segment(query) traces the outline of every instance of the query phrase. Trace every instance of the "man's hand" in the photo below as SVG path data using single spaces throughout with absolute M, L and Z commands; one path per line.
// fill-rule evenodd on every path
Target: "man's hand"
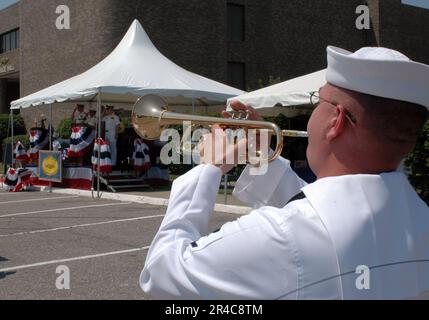
M 222 171 L 225 174 L 232 170 L 237 164 L 246 164 L 247 154 L 247 139 L 240 139 L 237 144 L 228 143 L 228 138 L 225 132 L 221 126 L 216 124 L 212 126 L 212 133 L 203 136 L 199 144 L 199 148 L 201 163 L 206 164 L 212 164 L 219 167 Z M 248 120 L 252 120 L 256 121 L 263 120 L 256 110 L 250 106 L 247 106 L 238 101 L 231 102 L 232 109 L 237 112 L 249 112 L 250 114 Z M 233 116 L 225 110 L 221 114 L 226 118 L 230 118 Z
M 232 101 L 230 105 L 232 109 L 236 112 L 249 112 L 250 114 L 248 120 L 259 121 L 263 121 L 263 119 L 255 109 L 249 105 L 245 105 L 239 101 Z M 222 115 L 226 118 L 230 118 L 233 116 L 228 112 L 223 110 Z
M 247 139 L 240 139 L 237 144 L 229 143 L 228 138 L 221 126 L 217 124 L 212 126 L 212 133 L 201 136 L 201 140 L 198 146 L 200 154 L 200 160 L 201 164 L 211 164 L 220 168 L 224 174 L 229 172 L 238 164 L 246 164 L 246 155 Z
M 248 120 L 259 121 L 264 121 L 264 120 L 257 110 L 252 107 L 253 106 L 243 104 L 239 101 L 232 101 L 230 105 L 233 110 L 238 113 L 239 112 L 249 113 L 249 115 Z M 257 134 L 253 141 L 252 139 L 249 144 L 250 147 L 255 149 L 256 150 L 260 150 L 260 136 L 261 135 Z M 230 118 L 233 116 L 228 112 L 223 110 L 222 115 L 226 118 Z M 268 146 L 270 145 L 271 137 L 270 135 L 270 141 L 268 141 Z
M 202 164 L 212 164 L 219 167 L 223 172 L 225 174 L 232 170 L 237 164 L 246 164 L 248 159 L 248 147 L 254 152 L 256 150 L 260 150 L 260 135 L 250 136 L 239 140 L 237 144 L 228 143 L 228 138 L 223 129 L 220 125 L 217 124 L 212 127 L 212 133 L 203 136 L 198 147 L 200 154 L 200 160 Z M 263 119 L 255 109 L 249 105 L 245 105 L 238 101 L 233 101 L 231 104 L 232 109 L 237 112 L 249 113 L 248 120 L 259 121 L 263 121 Z M 222 115 L 226 118 L 230 118 L 233 116 L 228 112 L 223 110 Z M 248 138 L 252 138 L 249 142 Z

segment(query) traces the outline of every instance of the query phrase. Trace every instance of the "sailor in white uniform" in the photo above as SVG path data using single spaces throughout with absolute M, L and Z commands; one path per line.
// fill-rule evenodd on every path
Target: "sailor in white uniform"
M 89 111 L 88 117 L 86 121 L 86 124 L 92 128 L 96 128 L 97 124 L 97 121 L 96 110 L 92 108 Z
M 80 104 L 78 104 L 74 110 L 71 117 L 72 123 L 75 125 L 80 125 L 86 122 L 87 114 L 84 110 L 84 105 Z
M 105 135 L 106 141 L 109 146 L 111 155 L 112 166 L 115 166 L 117 161 L 117 143 L 119 126 L 121 122 L 118 116 L 114 113 L 113 106 L 106 106 L 105 114 L 102 120 L 105 125 Z
M 316 182 L 308 185 L 294 174 L 287 159 L 280 158 L 270 164 L 267 173 L 261 176 L 252 176 L 248 167 L 240 178 L 234 191 L 235 196 L 255 208 L 251 213 L 225 225 L 217 232 L 209 233 L 208 223 L 213 211 L 222 175 L 234 166 L 226 165 L 202 164 L 174 181 L 167 214 L 150 248 L 140 279 L 142 289 L 154 297 L 164 299 L 413 299 L 429 290 L 429 208 L 418 196 L 402 173 L 395 171 L 401 161 L 413 148 L 420 130 L 428 118 L 429 94 L 427 87 L 429 76 L 429 66 L 412 61 L 397 51 L 383 48 L 363 48 L 354 53 L 328 46 L 327 84 L 317 93 L 318 104 L 308 124 L 309 144 L 307 153 L 310 166 L 318 178 Z M 234 108 L 239 109 L 251 108 L 235 103 Z

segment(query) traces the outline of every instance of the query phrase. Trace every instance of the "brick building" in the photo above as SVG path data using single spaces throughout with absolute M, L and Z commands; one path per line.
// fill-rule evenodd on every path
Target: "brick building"
M 429 10 L 405 5 L 399 0 L 263 0 L 90 0 L 21 0 L 15 4 L 0 11 L 0 113 L 8 113 L 10 101 L 34 92 L 78 74 L 93 66 L 107 56 L 119 42 L 133 20 L 138 18 L 155 45 L 165 56 L 186 69 L 209 78 L 243 89 L 257 89 L 259 80 L 267 84 L 270 75 L 285 80 L 326 67 L 326 45 L 336 45 L 350 50 L 369 45 L 380 45 L 398 49 L 413 58 L 429 64 Z M 356 7 L 367 3 L 371 10 L 371 30 L 358 30 L 355 25 L 356 17 Z M 57 30 L 55 23 L 57 18 L 56 7 L 65 4 L 70 8 L 71 30 Z

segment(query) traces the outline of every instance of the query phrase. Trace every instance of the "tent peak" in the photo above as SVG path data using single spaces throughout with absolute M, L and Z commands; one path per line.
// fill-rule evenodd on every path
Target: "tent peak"
M 153 44 L 148 35 L 139 21 L 139 20 L 135 19 L 132 23 L 125 35 L 121 41 L 118 46 L 118 48 L 124 47 L 136 46 L 151 47 L 155 48 L 154 44 Z
M 134 20 L 124 37 L 118 45 L 107 57 L 85 72 L 13 102 L 11 107 L 15 109 L 52 103 L 70 101 L 91 101 L 101 90 L 103 101 L 121 102 L 134 104 L 138 97 L 148 93 L 153 93 L 176 99 L 177 104 L 185 104 L 190 99 L 200 99 L 206 104 L 222 103 L 229 97 L 240 95 L 242 91 L 195 74 L 180 67 L 163 55 L 154 45 L 138 20 Z

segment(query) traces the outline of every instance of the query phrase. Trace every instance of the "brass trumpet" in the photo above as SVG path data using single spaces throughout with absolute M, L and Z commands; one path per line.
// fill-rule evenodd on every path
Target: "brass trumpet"
M 269 157 L 268 162 L 272 162 L 279 157 L 283 149 L 283 137 L 308 137 L 307 132 L 303 131 L 285 130 L 281 130 L 276 124 L 268 122 L 247 120 L 249 113 L 244 118 L 242 113 L 238 118 L 235 113 L 232 119 L 182 114 L 168 111 L 168 105 L 166 101 L 157 95 L 148 94 L 140 98 L 134 105 L 131 118 L 133 127 L 138 135 L 142 138 L 148 140 L 156 140 L 160 138 L 162 131 L 172 125 L 176 125 L 181 124 L 185 121 L 191 121 L 192 125 L 203 126 L 210 126 L 216 124 L 228 127 L 245 129 L 268 130 L 269 134 L 276 135 L 276 147 L 272 155 Z

